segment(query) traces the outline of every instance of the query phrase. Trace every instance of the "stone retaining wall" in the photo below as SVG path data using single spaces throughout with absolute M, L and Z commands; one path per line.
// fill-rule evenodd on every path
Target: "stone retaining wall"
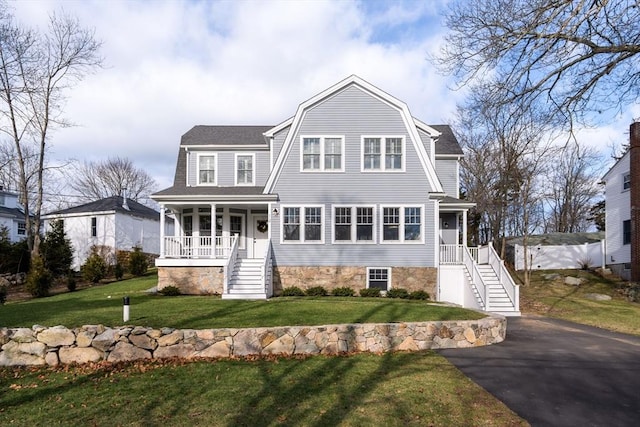
M 158 282 L 157 287 L 159 291 L 168 286 L 173 286 L 178 287 L 183 294 L 192 295 L 219 295 L 223 293 L 223 283 L 224 273 L 223 267 L 219 266 L 186 266 L 172 267 L 160 266 L 158 269 Z
M 74 329 L 59 326 L 51 327 L 35 326 L 31 328 L 0 328 L 0 366 L 77 364 L 102 361 L 115 362 L 157 358 L 225 358 L 234 356 L 312 354 L 334 355 L 343 353 L 362 352 L 416 351 L 429 349 L 460 348 L 487 345 L 503 341 L 506 334 L 506 319 L 500 315 L 473 321 L 458 321 L 370 324 L 357 324 L 235 329 L 182 330 L 166 328 L 128 327 L 108 328 L 101 325 L 85 326 Z

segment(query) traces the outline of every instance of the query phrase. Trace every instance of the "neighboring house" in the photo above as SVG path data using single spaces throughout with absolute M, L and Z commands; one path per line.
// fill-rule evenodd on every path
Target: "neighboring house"
M 22 207 L 18 202 L 18 194 L 4 190 L 2 186 L 0 186 L 0 229 L 4 227 L 8 230 L 9 240 L 12 242 L 16 242 L 26 238 L 26 223 L 24 211 Z
M 93 246 L 99 247 L 102 252 L 113 255 L 117 249 L 129 251 L 136 247 L 141 247 L 144 253 L 160 254 L 160 215 L 157 211 L 135 201 L 118 196 L 113 196 L 85 204 L 48 213 L 42 217 L 47 231 L 52 221 L 60 220 L 64 221 L 64 228 L 66 235 L 70 240 L 74 251 L 73 270 L 79 270 L 90 254 Z M 166 228 L 165 233 L 173 234 L 173 220 L 163 221 Z
M 632 123 L 630 130 L 630 148 L 609 170 L 602 179 L 605 185 L 605 230 L 607 243 L 606 252 L 607 265 L 614 273 L 627 280 L 633 279 L 633 268 L 640 269 L 640 259 L 634 259 L 634 251 L 640 251 L 639 245 L 640 232 L 636 232 L 634 237 L 633 228 L 632 207 L 634 203 L 638 207 L 635 211 L 640 210 L 640 199 L 634 202 L 633 191 L 640 192 L 640 123 Z M 638 157 L 634 162 L 634 155 Z
M 527 243 L 528 249 L 527 254 L 529 261 L 528 268 L 535 270 L 560 269 L 575 269 L 587 267 L 605 267 L 605 232 L 584 232 L 582 233 L 551 233 L 527 236 Z M 513 264 L 516 270 L 524 270 L 524 249 L 522 237 L 506 239 L 506 245 L 507 259 Z
M 429 125 L 411 116 L 407 104 L 354 75 L 300 104 L 294 116 L 275 126 L 196 126 L 182 136 L 173 186 L 151 196 L 161 205 L 161 222 L 168 212 L 176 218 L 176 235 L 162 235 L 158 265 L 159 289 L 173 284 L 186 293 L 221 294 L 223 298 L 267 298 L 292 285 L 304 288 L 322 286 L 329 290 L 344 285 L 357 290 L 372 286 L 385 291 L 394 287 L 427 291 L 434 298 L 494 311 L 518 312 L 517 287 L 510 284 L 511 301 L 499 310 L 497 300 L 488 300 L 490 284 L 476 273 L 478 256 L 488 259 L 488 249 L 470 251 L 466 246 L 466 215 L 475 204 L 459 199 L 459 162 L 464 154 L 448 125 Z

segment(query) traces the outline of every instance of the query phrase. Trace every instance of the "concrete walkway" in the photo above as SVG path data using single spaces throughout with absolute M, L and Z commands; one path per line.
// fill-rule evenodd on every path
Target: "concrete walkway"
M 533 426 L 640 426 L 640 337 L 611 332 L 596 328 L 544 317 L 525 316 L 520 318 L 508 318 L 506 340 L 502 343 L 480 348 L 439 350 L 438 351 L 470 378 L 498 398 Z

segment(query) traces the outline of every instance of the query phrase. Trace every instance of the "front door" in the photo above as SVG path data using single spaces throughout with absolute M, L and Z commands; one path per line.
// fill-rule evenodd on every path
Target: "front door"
M 268 217 L 265 215 L 252 215 L 252 224 L 251 228 L 252 235 L 249 240 L 248 251 L 248 256 L 251 258 L 260 258 L 264 257 L 267 248 L 268 238 Z

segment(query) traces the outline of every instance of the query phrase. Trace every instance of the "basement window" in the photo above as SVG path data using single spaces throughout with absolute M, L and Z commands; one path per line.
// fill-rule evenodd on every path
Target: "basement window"
M 389 288 L 391 276 L 391 268 L 377 268 L 367 267 L 367 288 L 375 288 L 379 289 L 386 292 Z

